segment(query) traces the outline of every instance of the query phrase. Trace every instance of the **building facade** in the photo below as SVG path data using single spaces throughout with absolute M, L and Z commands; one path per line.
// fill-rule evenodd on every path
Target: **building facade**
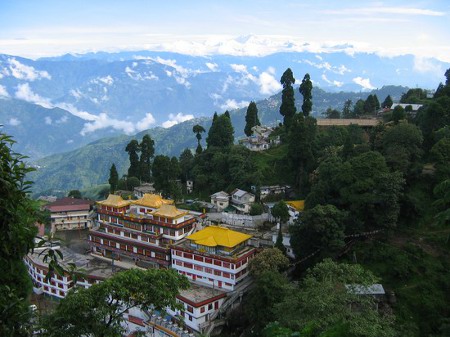
M 170 245 L 193 233 L 198 222 L 203 216 L 202 214 L 180 210 L 175 207 L 172 200 L 167 200 L 158 195 L 152 194 L 144 194 L 143 198 L 136 200 L 123 200 L 120 196 L 111 195 L 104 201 L 97 202 L 97 226 L 89 232 L 89 243 L 91 247 L 92 253 L 113 259 L 120 259 L 124 257 L 132 260 L 140 267 L 167 268 L 171 265 L 170 252 Z
M 51 223 L 51 231 L 54 232 L 58 230 L 69 230 L 91 228 L 92 226 L 92 218 L 93 214 L 92 209 L 93 202 L 87 200 L 65 197 L 66 198 L 59 199 L 43 207 L 50 211 Z
M 172 245 L 172 268 L 176 269 L 179 273 L 185 275 L 192 281 L 198 282 L 218 289 L 222 289 L 226 291 L 233 291 L 238 283 L 242 281 L 248 274 L 248 263 L 254 256 L 256 252 L 255 248 L 248 246 L 249 235 L 218 226 L 210 226 L 189 236 L 185 239 L 176 244 Z
M 255 201 L 255 195 L 251 193 L 239 189 L 235 189 L 231 194 L 231 203 L 234 208 L 239 212 L 244 214 L 248 214 L 250 211 L 251 206 Z

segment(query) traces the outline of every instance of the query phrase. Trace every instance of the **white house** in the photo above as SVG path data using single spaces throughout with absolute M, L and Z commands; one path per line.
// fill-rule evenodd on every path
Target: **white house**
M 239 189 L 235 189 L 231 194 L 231 203 L 234 208 L 236 208 L 237 211 L 241 213 L 248 214 L 250 211 L 251 206 L 255 201 L 255 195 L 251 193 Z
M 218 211 L 219 212 L 223 211 L 223 210 L 229 206 L 229 201 L 230 195 L 227 193 L 223 191 L 219 191 L 221 192 L 214 193 L 214 194 L 210 196 L 211 200 L 211 204 L 213 204 Z

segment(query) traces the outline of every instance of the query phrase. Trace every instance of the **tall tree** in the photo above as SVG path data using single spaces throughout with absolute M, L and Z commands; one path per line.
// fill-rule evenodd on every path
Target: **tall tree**
M 69 191 L 69 192 L 67 196 L 70 197 L 77 199 L 81 199 L 82 197 L 81 192 L 78 190 L 73 190 Z
M 280 201 L 274 205 L 271 210 L 271 215 L 279 221 L 280 221 L 280 225 L 287 222 L 290 218 L 289 210 L 287 205 L 284 201 Z
M 307 72 L 304 77 L 301 84 L 300 85 L 299 90 L 303 97 L 302 112 L 305 117 L 309 116 L 312 110 L 312 91 L 313 87 L 312 83 L 310 79 L 310 76 Z
M 25 157 L 19 155 L 10 150 L 14 142 L 12 138 L 0 132 L 0 229 L 2 234 L 0 238 L 0 263 L 2 272 L 0 274 L 0 335 L 9 337 L 24 336 L 29 336 L 29 317 L 30 313 L 28 299 L 31 293 L 32 284 L 23 260 L 24 256 L 34 247 L 34 238 L 37 233 L 34 223 L 37 217 L 38 210 L 36 206 L 27 196 L 30 185 L 25 176 L 32 170 L 24 162 Z
M 244 129 L 244 133 L 249 137 L 253 134 L 252 128 L 255 126 L 260 125 L 260 122 L 258 116 L 258 110 L 255 102 L 251 101 L 248 107 L 245 118 L 246 124 Z
M 61 301 L 54 311 L 49 315 L 44 317 L 42 322 L 43 336 L 63 336 L 68 337 L 89 336 L 104 337 L 123 336 L 126 331 L 123 325 L 124 319 L 122 314 L 133 308 L 141 308 L 147 310 L 163 310 L 168 307 L 175 309 L 181 308 L 175 297 L 181 289 L 186 289 L 190 286 L 188 280 L 183 276 L 170 269 L 151 269 L 145 270 L 131 269 L 119 273 L 108 279 L 87 289 L 81 288 L 70 291 L 67 297 Z
M 208 148 L 213 147 L 224 148 L 228 148 L 233 144 L 234 140 L 234 129 L 232 125 L 231 120 L 228 112 L 223 114 L 213 118 L 212 124 L 208 132 L 208 135 L 206 140 Z
M 190 149 L 185 149 L 181 154 L 179 158 L 179 162 L 181 173 L 181 179 L 184 183 L 187 180 L 191 179 L 191 173 L 194 163 L 194 158 Z
M 140 173 L 139 179 L 143 182 L 151 182 L 151 159 L 153 158 L 155 150 L 154 149 L 154 142 L 148 134 L 144 135 L 140 144 L 140 151 L 141 151 L 139 163 Z
M 139 178 L 140 174 L 139 163 L 139 154 L 138 156 L 139 149 L 139 145 L 138 141 L 133 139 L 127 145 L 125 149 L 128 154 L 129 154 L 129 158 L 130 166 L 128 170 L 128 177 L 134 177 Z
M 113 163 L 110 169 L 110 173 L 108 183 L 109 181 L 110 187 L 110 192 L 113 193 L 116 191 L 119 183 L 119 178 L 117 170 L 115 164 Z
M 383 102 L 381 107 L 384 108 L 388 108 L 390 109 L 393 104 L 392 96 L 388 95 Z
M 152 170 L 154 181 L 154 186 L 157 191 L 161 192 L 164 196 L 168 196 L 170 193 L 170 181 L 172 176 L 171 165 L 171 161 L 169 157 L 162 155 L 157 155 L 154 160 Z
M 261 252 L 256 255 L 249 263 L 249 272 L 253 277 L 257 278 L 266 272 L 281 272 L 287 268 L 289 264 L 289 260 L 279 249 L 275 248 L 266 248 Z
M 342 113 L 342 117 L 346 119 L 352 118 L 353 117 L 352 104 L 353 104 L 351 100 L 349 99 L 345 101 Z
M 198 143 L 196 151 L 197 154 L 201 153 L 202 151 L 203 150 L 201 145 L 200 142 L 202 138 L 201 133 L 205 132 L 206 131 L 203 126 L 197 124 L 193 126 L 193 131 L 196 135 L 196 136 Z
M 288 130 L 290 126 L 291 121 L 294 116 L 296 112 L 295 103 L 293 84 L 295 84 L 295 79 L 292 71 L 289 67 L 283 74 L 280 81 L 283 87 L 282 94 L 282 102 L 280 108 L 280 113 L 284 118 L 283 123 Z

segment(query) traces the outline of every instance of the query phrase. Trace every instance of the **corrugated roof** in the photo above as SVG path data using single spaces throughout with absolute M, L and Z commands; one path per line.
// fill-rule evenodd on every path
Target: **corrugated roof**
M 293 201 L 286 201 L 286 205 L 287 204 L 291 206 L 296 210 L 299 211 L 303 211 L 305 206 L 305 201 L 303 200 L 295 200 Z
M 209 226 L 204 229 L 197 232 L 187 237 L 189 239 L 193 241 L 197 244 L 211 247 L 218 246 L 230 247 L 230 248 L 234 247 L 243 242 L 251 238 L 253 236 L 246 234 L 231 230 L 225 227 L 215 226 Z
M 165 204 L 151 213 L 154 215 L 171 218 L 178 218 L 184 215 L 188 214 L 188 212 L 179 210 L 173 205 L 165 205 Z
M 96 202 L 98 203 L 98 204 L 107 206 L 116 207 L 123 207 L 127 206 L 132 202 L 128 200 L 123 200 L 123 198 L 121 196 L 112 194 L 109 194 L 108 198 L 105 200 Z
M 174 201 L 172 200 L 163 199 L 160 195 L 154 194 L 147 194 L 146 192 L 142 198 L 137 200 L 133 201 L 133 205 L 134 204 L 147 207 L 155 208 L 159 208 L 163 205 L 170 205 L 174 203 Z

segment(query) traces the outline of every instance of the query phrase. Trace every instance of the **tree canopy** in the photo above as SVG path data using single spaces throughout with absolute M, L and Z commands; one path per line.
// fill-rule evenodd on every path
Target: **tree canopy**
M 258 110 L 255 102 L 251 101 L 249 105 L 246 113 L 245 120 L 246 124 L 245 125 L 244 132 L 247 136 L 251 136 L 253 133 L 252 129 L 254 126 L 261 125 L 258 116 Z
M 212 124 L 208 132 L 206 140 L 208 148 L 213 147 L 224 148 L 229 147 L 233 144 L 234 140 L 234 129 L 232 125 L 229 113 L 225 112 L 225 113 L 221 115 L 217 115 L 213 119 Z
M 296 112 L 293 84 L 295 84 L 295 79 L 293 75 L 292 71 L 289 67 L 283 74 L 280 81 L 283 87 L 282 94 L 282 100 L 280 108 L 280 113 L 284 118 L 283 123 L 288 130 L 290 126 L 290 123 Z
M 312 110 L 312 91 L 313 87 L 312 83 L 310 79 L 310 76 L 307 72 L 304 77 L 301 84 L 300 85 L 299 90 L 303 97 L 302 112 L 305 117 L 309 116 Z

